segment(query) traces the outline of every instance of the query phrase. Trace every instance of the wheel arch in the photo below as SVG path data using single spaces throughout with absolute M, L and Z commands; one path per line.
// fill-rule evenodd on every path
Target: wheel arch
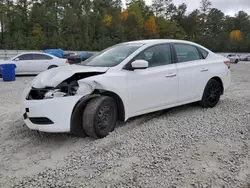
M 82 113 L 85 108 L 90 100 L 94 98 L 98 97 L 102 95 L 104 96 L 108 96 L 114 99 L 117 105 L 118 109 L 118 120 L 125 121 L 125 109 L 124 104 L 120 96 L 113 92 L 104 90 L 94 90 L 91 94 L 80 99 L 75 105 L 72 112 L 70 122 L 70 132 L 75 135 L 82 137 L 86 137 L 86 135 L 83 129 L 82 124 L 82 117 L 83 113 Z
M 52 68 L 57 68 L 59 66 L 54 64 L 52 65 L 51 65 L 47 68 L 48 70 Z
M 70 125 L 70 133 L 71 133 L 77 136 L 82 137 L 86 137 L 86 135 L 83 129 L 82 124 L 82 117 L 83 113 L 82 112 L 85 108 L 86 107 L 88 102 L 92 99 L 99 96 L 100 95 L 88 95 L 83 97 L 79 100 L 78 101 L 75 105 L 73 109 L 71 114 Z
M 220 84 L 222 88 L 221 94 L 223 95 L 224 93 L 224 86 L 223 82 L 221 78 L 217 76 L 212 77 L 210 80 L 212 80 L 212 79 L 217 81 L 219 84 L 220 82 Z

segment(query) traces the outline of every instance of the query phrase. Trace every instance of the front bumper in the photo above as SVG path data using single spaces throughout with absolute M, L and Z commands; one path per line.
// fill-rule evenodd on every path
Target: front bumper
M 27 125 L 29 129 L 33 130 L 37 130 L 43 132 L 59 133 L 60 132 L 70 132 L 70 123 L 72 112 L 76 104 L 82 97 L 83 96 L 73 96 L 69 97 L 64 97 L 51 99 L 37 100 L 26 100 L 24 96 L 23 100 L 24 99 L 22 103 L 22 111 L 25 124 Z

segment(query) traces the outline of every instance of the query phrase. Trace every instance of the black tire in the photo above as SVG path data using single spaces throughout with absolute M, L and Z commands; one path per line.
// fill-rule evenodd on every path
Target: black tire
M 48 70 L 53 68 L 57 68 L 59 66 L 53 65 L 52 65 L 48 67 Z
M 85 132 L 88 136 L 96 138 L 102 138 L 106 137 L 109 133 L 113 131 L 116 125 L 117 117 L 117 105 L 114 99 L 111 98 L 106 96 L 100 96 L 89 101 L 89 102 L 84 110 L 83 115 L 82 125 Z
M 205 107 L 206 108 L 211 108 L 215 107 L 218 103 L 220 99 L 221 94 L 223 89 L 221 85 L 217 80 L 213 79 L 211 79 L 207 84 L 204 91 L 202 99 L 200 102 L 201 106 Z
M 236 65 L 239 61 L 237 58 L 235 61 L 235 63 Z

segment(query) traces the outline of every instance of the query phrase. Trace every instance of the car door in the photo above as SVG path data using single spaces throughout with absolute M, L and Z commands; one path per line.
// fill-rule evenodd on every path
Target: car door
M 149 61 L 149 67 L 146 69 L 135 70 L 131 71 L 127 71 L 128 88 L 129 100 L 129 109 L 133 115 L 138 115 L 156 110 L 160 110 L 169 105 L 175 104 L 178 100 L 178 78 L 176 65 L 172 63 L 171 48 L 169 44 L 163 44 L 150 47 L 137 55 L 131 62 L 135 60 L 141 59 Z
M 32 53 L 25 53 L 27 54 L 22 54 L 18 56 L 16 56 L 13 60 L 16 65 L 16 72 L 19 73 L 29 73 L 32 69 L 32 67 L 30 66 L 33 60 L 33 56 Z
M 211 64 L 205 59 L 209 53 L 205 50 L 192 45 L 179 43 L 174 43 L 173 46 L 175 50 L 176 54 L 178 74 L 179 78 L 179 102 L 182 103 L 195 101 L 197 100 L 201 100 L 201 98 L 203 94 L 204 89 L 211 75 L 210 76 L 209 68 Z
M 36 72 L 41 72 L 47 70 L 50 65 L 51 65 L 51 61 L 53 58 L 45 54 L 33 54 L 34 61 L 33 62 L 33 68 L 34 66 L 33 71 Z

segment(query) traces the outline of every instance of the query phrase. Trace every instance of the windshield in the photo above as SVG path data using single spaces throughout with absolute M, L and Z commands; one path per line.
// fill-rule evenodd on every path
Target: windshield
M 130 55 L 143 45 L 144 44 L 119 44 L 121 45 L 116 45 L 106 49 L 96 54 L 80 64 L 81 65 L 87 66 L 104 67 L 111 67 L 115 66 L 119 64 L 124 60 Z

